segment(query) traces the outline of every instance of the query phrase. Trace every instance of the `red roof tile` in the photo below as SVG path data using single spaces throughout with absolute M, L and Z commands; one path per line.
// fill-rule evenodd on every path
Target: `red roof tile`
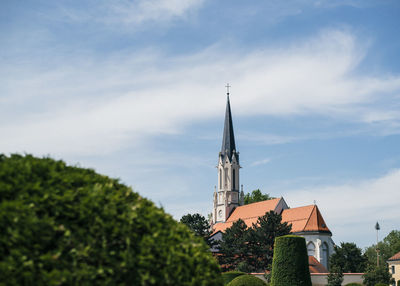
M 400 260 L 400 252 L 397 253 L 388 259 L 388 261 L 391 261 Z
M 233 222 L 237 221 L 240 218 L 245 222 L 248 227 L 251 227 L 253 223 L 257 223 L 258 217 L 264 216 L 266 212 L 272 211 L 270 210 L 275 210 L 281 198 L 276 198 L 278 199 L 273 199 L 254 203 L 237 207 L 231 214 L 225 223 L 218 223 L 213 226 L 214 232 L 215 233 L 219 231 L 224 231 L 228 228 L 232 226 Z
M 287 222 L 292 224 L 292 233 L 298 232 L 315 231 L 321 231 L 330 232 L 329 228 L 327 227 L 325 222 L 316 204 L 307 206 L 283 210 L 282 215 L 282 221 Z
M 283 210 L 282 215 L 282 221 L 292 224 L 292 233 L 301 232 L 315 231 L 330 232 L 317 206 L 315 205 L 306 206 Z M 223 231 L 232 226 L 233 222 L 240 218 L 245 222 L 248 227 L 251 227 L 253 223 L 257 222 L 258 217 L 265 215 L 265 213 L 275 209 L 282 198 L 278 198 L 237 207 L 232 213 L 225 223 L 218 223 L 214 225 L 214 232 Z
M 309 267 L 310 273 L 328 273 L 329 271 L 313 256 L 309 256 L 308 259 L 309 263 Z

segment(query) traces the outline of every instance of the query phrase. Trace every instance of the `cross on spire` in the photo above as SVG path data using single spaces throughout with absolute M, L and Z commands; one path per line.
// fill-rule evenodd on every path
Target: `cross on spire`
M 226 86 L 225 86 L 227 89 L 227 95 L 229 95 L 229 88 L 231 87 L 228 82 Z

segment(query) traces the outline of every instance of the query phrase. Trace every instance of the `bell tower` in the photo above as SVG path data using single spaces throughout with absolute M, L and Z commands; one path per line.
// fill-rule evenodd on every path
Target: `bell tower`
M 227 95 L 227 99 L 223 137 L 221 150 L 219 153 L 217 171 L 218 169 L 218 183 L 214 191 L 214 197 L 213 216 L 212 220 L 213 224 L 221 222 L 225 222 L 235 207 L 243 204 L 243 196 L 244 198 L 243 190 L 239 193 L 239 186 L 240 182 L 239 177 L 240 166 L 239 161 L 239 152 L 236 150 L 232 119 L 229 96 L 229 85 L 227 85 L 228 90 Z

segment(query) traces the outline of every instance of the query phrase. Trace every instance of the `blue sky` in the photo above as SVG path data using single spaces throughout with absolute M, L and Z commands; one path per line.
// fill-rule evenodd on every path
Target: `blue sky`
M 205 215 L 211 211 L 213 188 L 217 181 L 216 163 L 221 144 L 226 97 L 225 84 L 231 84 L 231 103 L 237 146 L 241 155 L 241 182 L 247 192 L 257 188 L 276 197 L 283 196 L 291 208 L 317 202 L 337 244 L 342 241 L 356 242 L 362 248 L 375 241 L 374 224 L 378 220 L 382 226 L 381 237 L 394 229 L 400 229 L 400 150 L 400 3 L 396 1 L 311 1 L 294 0 L 290 1 L 131 0 L 107 1 L 2 1 L 0 8 L 0 153 L 22 152 L 52 156 L 120 179 L 179 219 L 183 214 L 199 212 Z

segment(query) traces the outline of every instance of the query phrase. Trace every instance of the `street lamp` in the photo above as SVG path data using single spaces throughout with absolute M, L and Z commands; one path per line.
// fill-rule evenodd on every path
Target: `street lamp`
M 375 227 L 376 231 L 377 241 L 376 247 L 377 257 L 377 265 L 379 268 L 379 255 L 378 240 L 378 231 L 380 230 L 380 226 L 378 222 L 377 221 Z

